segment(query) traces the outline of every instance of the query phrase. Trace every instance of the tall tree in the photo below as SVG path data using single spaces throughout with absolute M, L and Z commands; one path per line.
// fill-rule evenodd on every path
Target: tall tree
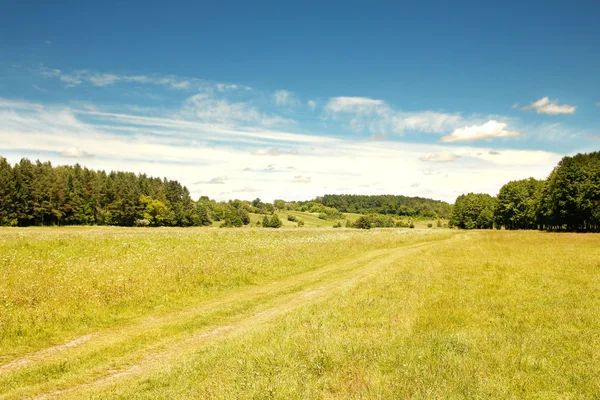
M 0 157 L 0 225 L 10 225 L 8 226 L 16 225 L 18 222 L 16 211 L 16 204 L 17 200 L 15 197 L 15 181 L 12 167 L 5 158 Z
M 504 227 L 507 229 L 536 229 L 538 226 L 537 214 L 539 206 L 539 202 L 544 186 L 544 182 L 533 178 L 522 180 L 512 181 L 502 186 L 497 196 L 497 201 L 494 213 L 494 221 L 498 227 Z
M 495 203 L 495 199 L 488 194 L 474 193 L 469 193 L 465 195 L 461 195 L 456 199 L 450 221 L 451 224 L 462 229 L 489 229 L 493 228 L 493 223 Z

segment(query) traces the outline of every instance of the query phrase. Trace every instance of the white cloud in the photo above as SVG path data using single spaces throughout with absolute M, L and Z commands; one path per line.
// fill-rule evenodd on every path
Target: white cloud
M 316 101 L 312 100 L 308 100 L 307 105 L 311 110 L 315 110 L 315 109 L 317 105 Z
M 190 84 L 190 81 L 186 80 L 182 80 L 184 81 L 174 82 L 171 84 L 174 88 L 179 89 L 185 89 L 189 88 Z
M 120 82 L 123 83 L 136 83 L 169 86 L 175 89 L 188 89 L 191 84 L 190 80 L 181 78 L 174 76 L 156 76 L 134 75 L 122 75 L 111 73 L 101 73 L 85 69 L 72 71 L 67 73 L 57 69 L 42 68 L 41 75 L 48 78 L 58 78 L 68 86 L 77 86 L 83 83 L 88 83 L 98 87 L 110 86 Z
M 520 106 L 518 105 L 520 104 L 516 103 L 514 104 L 513 104 L 511 108 L 516 109 Z
M 234 192 L 246 192 L 250 193 L 259 192 L 259 190 L 248 186 L 246 186 L 244 187 L 232 190 Z
M 547 97 L 543 98 L 520 109 L 525 110 L 535 109 L 538 114 L 548 114 L 552 115 L 561 114 L 574 114 L 576 110 L 576 106 L 566 105 L 558 105 L 558 100 L 551 100 Z
M 218 83 L 216 86 L 216 87 L 219 92 L 224 92 L 238 89 L 238 85 L 232 84 L 228 84 Z
M 452 162 L 459 158 L 459 156 L 453 153 L 449 152 L 441 152 L 439 153 L 427 153 L 422 157 L 421 158 L 422 161 L 429 162 Z
M 273 147 L 271 148 L 259 149 L 252 152 L 251 153 L 252 155 L 261 156 L 277 156 L 281 154 L 281 150 L 277 147 Z
M 465 121 L 460 114 L 441 113 L 432 111 L 406 112 L 395 110 L 382 100 L 360 97 L 336 97 L 330 99 L 324 109 L 336 118 L 340 115 L 352 116 L 347 125 L 354 131 L 366 130 L 373 134 L 384 134 L 388 132 L 402 133 L 406 131 L 416 131 L 432 133 L 443 133 L 460 126 Z
M 61 152 L 61 156 L 63 157 L 80 158 L 92 156 L 90 154 L 78 148 L 69 148 Z
M 245 102 L 231 102 L 227 100 L 215 98 L 208 94 L 201 93 L 188 98 L 182 112 L 185 115 L 194 117 L 206 121 L 225 123 L 240 123 L 238 122 L 251 123 L 264 126 L 291 125 L 295 123 L 295 121 L 274 115 L 269 115 L 261 113 L 253 106 Z
M 402 132 L 406 130 L 434 133 L 441 133 L 453 128 L 463 123 L 463 118 L 457 114 L 448 114 L 429 111 L 424 111 L 417 113 L 398 113 L 392 118 L 393 130 L 397 132 Z
M 303 184 L 312 182 L 311 181 L 311 178 L 307 176 L 296 176 L 292 179 L 292 183 L 303 183 Z
M 276 105 L 281 106 L 293 106 L 298 104 L 298 102 L 294 94 L 286 90 L 279 90 L 273 93 L 273 95 Z
M 349 112 L 360 113 L 371 112 L 383 106 L 387 107 L 385 101 L 362 97 L 335 97 L 330 99 L 326 106 L 327 110 L 335 113 L 344 112 Z
M 494 149 L 482 147 L 475 148 L 461 143 L 454 146 L 449 156 L 443 154 L 449 150 L 440 143 L 419 144 L 410 142 L 357 140 L 353 137 L 336 139 L 314 134 L 301 134 L 252 126 L 251 122 L 238 121 L 238 125 L 203 122 L 179 112 L 167 113 L 162 110 L 143 109 L 127 114 L 104 112 L 102 106 L 91 104 L 89 106 L 40 104 L 0 99 L 0 153 L 11 162 L 17 162 L 22 157 L 45 160 L 58 164 L 82 162 L 81 158 L 65 158 L 59 154 L 69 148 L 93 150 L 94 157 L 84 159 L 86 168 L 129 171 L 174 179 L 189 187 L 195 199 L 202 195 L 227 200 L 226 196 L 250 199 L 257 197 L 269 201 L 276 198 L 293 199 L 309 199 L 319 195 L 335 192 L 336 188 L 350 188 L 357 194 L 402 193 L 402 187 L 411 194 L 453 201 L 461 192 L 474 191 L 495 194 L 502 185 L 508 181 L 531 176 L 545 178 L 563 155 L 549 152 L 501 149 L 499 156 L 490 154 Z M 295 170 L 278 173 L 267 172 L 263 169 L 273 161 L 250 154 L 257 149 L 279 154 L 277 166 L 294 166 Z M 200 177 L 206 177 L 207 181 L 219 182 L 216 178 L 229 177 L 220 184 L 193 185 Z M 252 171 L 240 173 L 246 167 L 252 167 Z M 422 173 L 428 167 L 437 172 Z M 417 181 L 421 187 L 409 189 Z M 373 176 L 377 176 L 378 184 L 373 185 Z M 397 171 L 415 172 L 398 175 Z M 442 162 L 455 160 L 461 156 L 460 162 Z
M 226 177 L 228 176 L 218 176 L 220 177 L 216 177 L 209 179 L 211 180 L 204 181 L 200 181 L 194 183 L 196 184 L 225 184 L 228 178 Z
M 441 142 L 460 142 L 475 141 L 503 137 L 513 137 L 520 136 L 520 131 L 510 131 L 506 130 L 507 124 L 505 123 L 494 120 L 490 120 L 482 125 L 474 125 L 456 129 L 449 135 L 445 136 L 440 139 Z

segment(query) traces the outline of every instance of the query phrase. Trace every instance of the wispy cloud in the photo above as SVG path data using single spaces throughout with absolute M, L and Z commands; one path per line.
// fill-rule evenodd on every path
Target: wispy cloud
M 311 181 L 311 177 L 305 176 L 296 176 L 292 179 L 292 183 L 304 183 L 302 184 L 310 183 Z
M 520 109 L 529 110 L 534 109 L 539 114 L 547 114 L 551 115 L 564 114 L 574 114 L 576 110 L 576 106 L 566 105 L 559 105 L 557 100 L 551 100 L 547 97 L 545 97 L 528 105 Z
M 85 151 L 78 148 L 72 147 L 74 148 L 69 148 L 65 150 L 60 153 L 62 157 L 78 158 L 89 157 L 91 156 L 91 154 Z
M 228 176 L 222 176 L 218 177 L 215 177 L 205 181 L 198 181 L 194 183 L 196 184 L 225 184 L 228 178 L 226 177 Z
M 316 110 L 315 109 L 317 105 L 316 101 L 312 100 L 308 100 L 307 102 L 307 106 L 312 110 Z
M 182 115 L 191 116 L 204 121 L 226 123 L 232 123 L 241 122 L 258 124 L 264 126 L 289 125 L 296 122 L 276 115 L 271 115 L 260 112 L 258 109 L 246 102 L 231 102 L 225 99 L 216 98 L 209 94 L 201 93 L 188 98 L 182 111 Z
M 281 154 L 281 150 L 277 147 L 272 147 L 274 148 L 269 148 L 254 150 L 256 151 L 251 152 L 252 155 L 259 156 L 277 156 Z
M 174 89 L 188 89 L 191 84 L 190 80 L 174 76 L 123 75 L 111 73 L 102 73 L 84 69 L 67 72 L 57 69 L 42 68 L 41 72 L 42 76 L 49 78 L 57 78 L 68 86 L 76 86 L 87 83 L 97 87 L 111 86 L 117 83 L 132 83 L 168 86 Z
M 465 142 L 504 137 L 513 137 L 520 136 L 520 131 L 510 131 L 506 130 L 507 124 L 493 120 L 491 120 L 481 125 L 474 125 L 456 129 L 449 135 L 445 136 L 440 139 L 441 142 Z
M 258 189 L 247 186 L 244 187 L 232 190 L 234 192 L 241 192 L 252 193 L 259 192 L 259 190 Z
M 453 153 L 449 152 L 441 152 L 439 153 L 426 153 L 421 159 L 422 161 L 429 162 L 452 162 L 458 159 L 460 157 L 459 156 Z
M 360 97 L 336 97 L 330 99 L 325 107 L 326 111 L 335 118 L 340 115 L 351 116 L 348 125 L 352 130 L 358 131 L 365 130 L 373 134 L 384 134 L 388 132 L 402 133 L 406 131 L 416 131 L 434 133 L 443 133 L 465 124 L 462 116 L 458 114 L 439 113 L 434 111 L 406 112 L 394 109 L 383 100 Z
M 279 90 L 275 92 L 274 91 L 273 95 L 276 105 L 281 106 L 294 106 L 298 104 L 298 101 L 294 94 L 286 90 Z

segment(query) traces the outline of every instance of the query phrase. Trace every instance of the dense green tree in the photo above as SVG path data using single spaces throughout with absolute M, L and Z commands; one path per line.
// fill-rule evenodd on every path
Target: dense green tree
M 161 226 L 165 220 L 169 217 L 169 209 L 164 203 L 149 196 L 143 195 L 140 198 L 140 202 L 144 208 L 143 215 L 145 219 L 149 221 L 152 226 Z
M 16 204 L 17 200 L 15 197 L 15 181 L 12 168 L 5 158 L 0 157 L 0 225 L 7 225 L 9 226 L 16 225 L 18 222 L 16 211 Z
M 316 198 L 309 202 L 304 202 L 300 208 L 304 207 L 306 211 L 315 203 L 336 209 L 341 212 L 369 214 L 389 214 L 401 216 L 420 216 L 432 218 L 447 218 L 451 215 L 452 206 L 446 202 L 418 197 L 412 197 L 397 195 L 346 195 L 348 194 L 336 195 L 329 194 Z
M 210 226 L 212 223 L 210 216 L 211 209 L 210 204 L 206 196 L 200 198 L 196 204 L 195 209 L 194 225 L 199 226 Z
M 274 200 L 273 203 L 274 207 L 278 210 L 285 210 L 286 208 L 286 202 L 283 200 L 277 199 L 279 200 Z
M 544 182 L 533 178 L 522 180 L 512 181 L 502 186 L 497 196 L 496 207 L 494 213 L 494 221 L 498 227 L 504 227 L 507 229 L 536 229 L 538 226 L 538 219 L 537 215 L 539 206 L 539 202 L 544 186 Z
M 488 194 L 469 193 L 465 195 L 461 195 L 456 199 L 450 221 L 453 226 L 463 229 L 489 229 L 493 228 L 493 224 L 495 203 L 495 199 Z
M 541 226 L 546 229 L 577 231 L 600 231 L 600 151 L 587 154 L 578 154 L 572 157 L 564 157 L 548 177 L 539 202 L 538 217 Z
M 276 213 L 269 218 L 266 214 L 263 218 L 262 222 L 262 226 L 266 228 L 279 228 L 282 226 L 282 222 Z

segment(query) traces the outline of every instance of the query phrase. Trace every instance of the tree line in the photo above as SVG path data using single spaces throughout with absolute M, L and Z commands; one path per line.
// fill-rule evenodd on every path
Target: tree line
M 600 232 L 600 151 L 587 154 L 579 154 L 562 158 L 546 180 L 526 179 L 509 182 L 502 187 L 496 197 L 485 194 L 471 193 L 459 196 L 456 200 L 450 220 L 451 225 L 465 229 L 490 229 L 494 227 L 509 229 L 534 229 L 558 231 Z
M 242 226 L 250 223 L 250 213 L 273 214 L 274 207 L 257 199 L 253 202 L 234 200 L 227 202 L 217 202 L 205 196 L 195 201 L 191 198 L 189 190 L 178 182 L 129 172 L 114 171 L 110 172 L 92 170 L 78 165 L 53 167 L 50 162 L 32 162 L 25 158 L 12 167 L 5 158 L 0 157 L 0 226 L 86 225 L 155 226 L 207 226 L 218 220 L 221 226 Z
M 414 217 L 441 218 L 445 219 L 450 217 L 452 210 L 452 205 L 443 201 L 417 197 L 411 197 L 399 195 L 365 195 L 339 194 L 329 194 L 316 198 L 311 202 L 321 204 L 344 213 L 378 214 Z

